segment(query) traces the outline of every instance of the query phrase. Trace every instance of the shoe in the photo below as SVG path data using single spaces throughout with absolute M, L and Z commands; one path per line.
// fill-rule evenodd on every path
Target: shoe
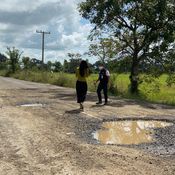
M 104 105 L 108 105 L 108 102 L 105 102 Z
M 101 105 L 103 103 L 101 102 L 97 102 L 96 105 Z
M 84 111 L 82 110 L 84 110 L 84 107 L 82 103 L 80 103 L 80 110 Z

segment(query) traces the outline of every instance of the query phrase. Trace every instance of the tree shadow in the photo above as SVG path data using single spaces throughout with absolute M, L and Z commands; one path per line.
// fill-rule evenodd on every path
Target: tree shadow
M 153 103 L 141 100 L 135 99 L 125 99 L 120 97 L 116 97 L 110 96 L 111 102 L 106 106 L 117 107 L 123 107 L 127 105 L 137 105 L 142 107 L 145 108 L 153 110 L 160 109 L 175 109 L 175 107 L 171 105 L 167 105 L 155 103 Z M 53 90 L 46 92 L 47 91 L 43 91 L 43 93 L 50 93 L 53 95 L 49 98 L 52 99 L 57 99 L 65 101 L 76 101 L 76 94 L 75 90 L 65 89 L 55 89 L 57 90 Z M 94 93 L 88 93 L 87 96 L 86 101 L 91 102 L 97 102 L 98 99 L 96 94 Z M 104 107 L 105 106 L 95 105 L 95 104 L 91 106 L 91 108 L 102 107 Z
M 52 97 L 51 95 L 50 99 L 57 99 L 67 101 L 72 101 L 76 99 L 76 94 L 75 93 L 71 93 L 62 91 L 63 92 L 58 91 L 60 92 L 57 91 L 56 92 L 52 92 Z
M 103 105 L 95 105 L 97 104 L 93 105 L 92 104 L 91 108 L 101 108 L 105 106 Z

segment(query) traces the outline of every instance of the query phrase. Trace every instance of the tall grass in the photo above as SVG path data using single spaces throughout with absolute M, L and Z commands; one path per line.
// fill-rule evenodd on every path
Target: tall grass
M 135 98 L 152 102 L 158 103 L 162 103 L 166 104 L 175 105 L 175 85 L 171 86 L 172 87 L 167 86 L 166 79 L 167 81 L 167 75 L 163 75 L 154 81 L 147 83 L 149 82 L 144 82 L 140 85 L 139 89 L 139 93 L 140 92 L 138 96 L 134 96 L 130 94 L 128 90 L 130 85 L 129 76 L 129 74 L 112 74 L 111 79 L 109 87 L 110 94 L 127 98 Z M 59 73 L 55 73 L 36 71 L 20 71 L 10 75 L 9 76 L 19 79 L 36 82 L 46 83 L 65 87 L 75 88 L 76 80 L 76 78 L 74 74 Z M 97 87 L 95 83 L 99 75 L 93 74 L 88 78 L 88 83 L 89 91 L 95 92 Z M 6 75 L 6 71 L 0 71 L 0 75 L 4 76 Z

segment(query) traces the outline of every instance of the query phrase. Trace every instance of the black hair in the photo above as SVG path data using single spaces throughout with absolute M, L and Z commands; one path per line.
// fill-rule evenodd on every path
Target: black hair
M 104 63 L 99 63 L 99 66 L 101 66 L 105 67 Z
M 79 69 L 81 77 L 84 77 L 87 70 L 89 68 L 88 65 L 87 61 L 83 61 L 85 60 L 81 61 Z

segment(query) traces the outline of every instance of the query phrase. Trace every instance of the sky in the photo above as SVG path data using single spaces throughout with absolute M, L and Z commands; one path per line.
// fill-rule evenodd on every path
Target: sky
M 45 42 L 45 61 L 54 61 L 58 60 L 62 62 L 67 57 L 67 53 L 83 53 L 87 51 L 89 43 L 87 38 L 92 27 L 88 22 L 81 18 L 77 8 L 77 4 L 83 0 L 32 0 L 28 1 L 24 0 L 3 0 L 0 5 L 0 52 L 3 53 L 5 52 L 7 47 L 12 47 L 14 46 L 24 52 L 23 56 L 28 56 L 34 58 L 41 59 L 41 35 L 37 34 L 35 30 L 42 30 L 51 32 L 51 35 L 46 35 Z

